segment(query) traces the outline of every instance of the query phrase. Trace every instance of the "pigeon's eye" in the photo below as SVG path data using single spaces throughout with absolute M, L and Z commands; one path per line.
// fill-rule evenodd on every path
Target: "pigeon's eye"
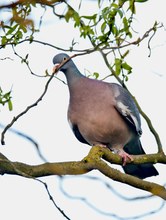
M 64 56 L 63 61 L 67 60 L 66 56 L 65 58 Z

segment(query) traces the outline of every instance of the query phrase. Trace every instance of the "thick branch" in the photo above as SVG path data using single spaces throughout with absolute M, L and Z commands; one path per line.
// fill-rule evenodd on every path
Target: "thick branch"
M 107 164 L 101 160 L 97 163 L 96 164 L 96 169 L 97 169 L 102 173 L 110 178 L 114 180 L 122 183 L 127 184 L 136 188 L 138 188 L 147 191 L 164 199 L 165 201 L 166 199 L 166 189 L 162 186 L 158 184 L 151 182 L 146 181 L 127 174 L 122 173 L 118 170 L 112 168 Z
M 73 162 L 75 161 L 68 162 L 48 163 L 46 163 L 38 165 L 30 165 L 19 162 L 12 162 L 5 157 L 4 155 L 0 154 L 0 173 L 1 175 L 6 174 L 19 175 L 24 177 L 33 178 L 46 176 L 53 175 L 74 175 L 83 174 L 88 172 L 93 169 L 91 165 L 92 164 L 88 164 L 83 161 Z
M 12 162 L 5 157 L 4 155 L 0 154 L 0 175 L 6 174 L 10 174 L 19 175 L 24 177 L 33 178 L 46 176 L 53 175 L 75 175 L 88 173 L 92 170 L 96 169 L 102 173 L 106 176 L 116 181 L 127 184 L 136 188 L 142 189 L 160 197 L 166 200 L 166 189 L 162 186 L 158 184 L 142 180 L 133 176 L 123 173 L 117 170 L 110 167 L 103 159 L 115 164 L 122 164 L 121 158 L 117 155 L 112 153 L 110 150 L 98 146 L 92 147 L 88 155 L 81 161 L 62 162 L 56 163 L 46 163 L 38 165 L 28 165 L 23 163 L 17 162 Z M 135 156 L 133 162 L 134 164 L 151 162 L 152 163 L 166 163 L 166 155 L 159 153 L 157 154 L 145 155 L 139 156 Z
M 159 163 L 166 164 L 166 155 L 162 152 L 153 154 L 135 155 L 132 155 L 132 156 L 134 160 L 133 162 L 132 160 L 132 162 L 128 160 L 128 161 L 126 162 L 135 164 L 152 163 L 152 164 Z M 103 150 L 102 148 L 103 156 L 101 157 L 107 161 L 114 164 L 118 164 L 121 165 L 122 163 L 122 158 L 118 156 L 120 155 L 115 154 L 111 153 L 109 149 L 105 148 Z

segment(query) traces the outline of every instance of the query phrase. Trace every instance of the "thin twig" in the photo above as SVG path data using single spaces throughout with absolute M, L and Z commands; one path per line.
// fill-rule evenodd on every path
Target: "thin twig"
M 70 219 L 64 212 L 56 203 L 53 197 L 50 192 L 46 183 L 34 177 L 25 171 L 20 169 L 22 168 L 19 166 L 17 166 L 17 164 L 12 162 L 2 154 L 0 152 L 0 161 L 1 163 L 5 163 L 9 164 L 12 169 L 16 174 L 26 178 L 29 178 L 39 182 L 43 184 L 45 188 L 50 199 L 54 205 L 58 210 L 66 219 L 70 220 Z
M 1 61 L 9 59 L 9 60 L 13 61 L 13 59 L 9 57 L 3 57 L 5 58 L 0 58 Z
M 51 200 L 53 204 L 58 210 L 67 220 L 71 220 L 65 213 L 56 203 L 48 188 L 48 185 L 44 182 L 38 179 L 34 179 L 37 181 L 38 181 L 43 184 L 46 190 L 50 200 Z
M 161 203 L 158 208 L 151 210 L 145 213 L 140 214 L 135 216 L 122 217 L 114 213 L 110 212 L 104 211 L 94 205 L 94 203 L 90 202 L 86 197 L 82 196 L 74 196 L 69 193 L 65 190 L 63 185 L 63 181 L 66 180 L 66 177 L 62 177 L 64 178 L 60 178 L 60 189 L 63 194 L 67 197 L 74 200 L 78 200 L 81 201 L 87 205 L 87 206 L 100 214 L 107 216 L 113 217 L 119 220 L 130 220 L 143 218 L 143 217 L 152 215 L 160 211 L 165 205 L 165 201 L 161 201 Z M 122 195 L 117 191 L 108 183 L 106 182 L 102 179 L 98 177 L 91 176 L 87 176 L 83 175 L 85 176 L 75 176 L 78 178 L 87 178 L 95 181 L 99 181 L 101 182 L 110 190 L 117 196 L 121 199 L 122 199 L 133 202 L 135 201 L 147 199 L 155 198 L 154 195 L 144 196 L 140 197 L 128 198 Z M 68 176 L 67 175 L 67 179 L 72 177 Z
M 135 97 L 133 97 L 134 100 L 138 108 L 140 113 L 142 116 L 146 121 L 146 123 L 147 123 L 150 130 L 154 136 L 155 137 L 158 148 L 158 153 L 164 153 L 161 141 L 159 135 L 153 126 L 153 125 L 150 119 L 144 111 L 143 111 Z
M 12 48 L 15 55 L 20 59 L 21 59 L 21 62 L 25 63 L 28 69 L 32 75 L 39 77 L 46 77 L 46 75 L 42 76 L 44 75 L 39 75 L 33 72 L 30 66 L 28 60 L 27 62 L 27 58 L 23 58 L 21 55 L 16 52 L 14 45 L 12 45 Z M 25 55 L 28 57 L 29 54 Z
M 57 72 L 58 72 L 61 67 L 71 59 L 76 56 L 82 55 L 80 54 L 75 54 L 73 55 L 67 59 L 62 62 L 55 70 L 54 68 L 54 71 L 50 77 L 46 84 L 43 92 L 40 96 L 34 103 L 30 105 L 23 111 L 19 114 L 13 118 L 13 119 L 4 129 L 1 134 L 1 144 L 4 145 L 5 145 L 5 134 L 9 128 L 11 128 L 14 123 L 22 116 L 28 112 L 29 110 L 38 105 L 39 102 L 42 101 L 42 100 L 46 93 L 48 89 L 48 87 L 51 81 L 54 77 Z
M 33 138 L 26 134 L 18 130 L 11 128 L 10 127 L 9 131 L 14 133 L 19 136 L 25 139 L 31 143 L 32 143 L 36 150 L 38 154 L 38 155 L 41 159 L 42 160 L 45 162 L 47 162 L 46 158 L 42 155 L 39 144 L 38 144 L 36 140 L 33 139 Z M 3 130 L 5 127 L 4 125 L 0 123 L 0 126 Z
M 49 79 L 46 84 L 44 90 L 42 94 L 34 103 L 30 105 L 23 111 L 19 114 L 17 116 L 13 117 L 13 119 L 4 129 L 1 134 L 1 144 L 4 145 L 5 145 L 5 134 L 9 128 L 11 128 L 14 123 L 22 116 L 25 114 L 31 109 L 36 106 L 37 106 L 37 105 L 41 100 L 42 102 L 42 100 L 46 93 L 48 89 L 48 87 L 52 79 L 53 79 L 56 72 L 54 72 Z
M 158 24 L 155 23 L 154 26 L 144 33 L 142 37 L 140 37 L 137 39 L 131 42 L 125 42 L 125 44 L 123 44 L 116 46 L 107 46 L 102 47 L 102 45 L 103 43 L 96 45 L 95 45 L 93 41 L 93 48 L 88 48 L 81 50 L 77 49 L 73 49 L 72 51 L 75 52 L 82 53 L 84 52 L 90 54 L 88 53 L 92 53 L 99 49 L 105 51 L 103 50 L 107 50 L 107 51 L 120 49 L 133 45 L 139 45 L 144 39 L 148 37 L 151 32 L 154 31 L 154 32 L 150 38 L 150 40 L 152 39 L 156 31 L 155 28 L 159 28 L 163 27 L 163 24 L 157 27 Z M 54 45 L 49 43 L 34 39 L 25 39 L 18 42 L 17 45 L 25 42 L 36 43 L 43 44 L 41 45 L 49 46 L 58 50 L 60 50 L 66 52 L 71 52 L 71 51 L 71 49 L 65 49 Z M 11 42 L 12 43 L 8 42 L 10 43 L 6 43 L 6 47 L 8 45 L 14 45 L 15 47 L 15 44 Z M 148 41 L 148 49 L 150 49 L 149 45 L 150 41 Z M 4 47 L 4 45 L 1 45 L 1 47 Z

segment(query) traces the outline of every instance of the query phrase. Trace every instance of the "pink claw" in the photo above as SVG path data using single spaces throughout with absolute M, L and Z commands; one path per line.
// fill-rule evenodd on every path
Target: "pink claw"
M 127 153 L 122 149 L 118 149 L 117 151 L 116 149 L 116 153 L 122 158 L 123 164 L 121 165 L 125 166 L 128 159 L 131 161 L 133 161 L 133 157 Z
M 133 157 L 124 151 L 120 151 L 122 152 L 119 152 L 119 156 L 123 157 L 122 158 L 123 164 L 121 165 L 125 166 L 128 158 L 130 161 L 133 161 Z

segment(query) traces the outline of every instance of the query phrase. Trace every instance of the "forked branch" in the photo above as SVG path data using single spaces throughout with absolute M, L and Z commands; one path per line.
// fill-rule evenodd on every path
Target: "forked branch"
M 162 199 L 166 200 L 166 191 L 165 187 L 155 183 L 139 179 L 139 178 L 123 173 L 115 169 L 108 165 L 104 160 L 106 160 L 113 164 L 122 164 L 121 158 L 118 155 L 114 154 L 108 149 L 103 148 L 99 146 L 95 146 L 91 148 L 89 153 L 83 160 L 79 161 L 64 162 L 52 163 L 45 163 L 38 165 L 28 165 L 23 163 L 17 162 L 13 162 L 6 158 L 4 155 L 0 154 L 0 173 L 1 175 L 5 174 L 9 174 L 18 175 L 29 178 L 34 178 L 52 175 L 79 175 L 87 173 L 93 170 L 98 170 L 103 174 L 111 179 L 122 183 L 127 184 L 136 188 L 144 190 L 162 198 Z M 161 163 L 166 164 L 166 156 L 161 153 L 157 154 L 134 156 L 134 160 L 132 163 L 136 164 L 141 163 L 149 163 L 147 162 L 156 163 Z

